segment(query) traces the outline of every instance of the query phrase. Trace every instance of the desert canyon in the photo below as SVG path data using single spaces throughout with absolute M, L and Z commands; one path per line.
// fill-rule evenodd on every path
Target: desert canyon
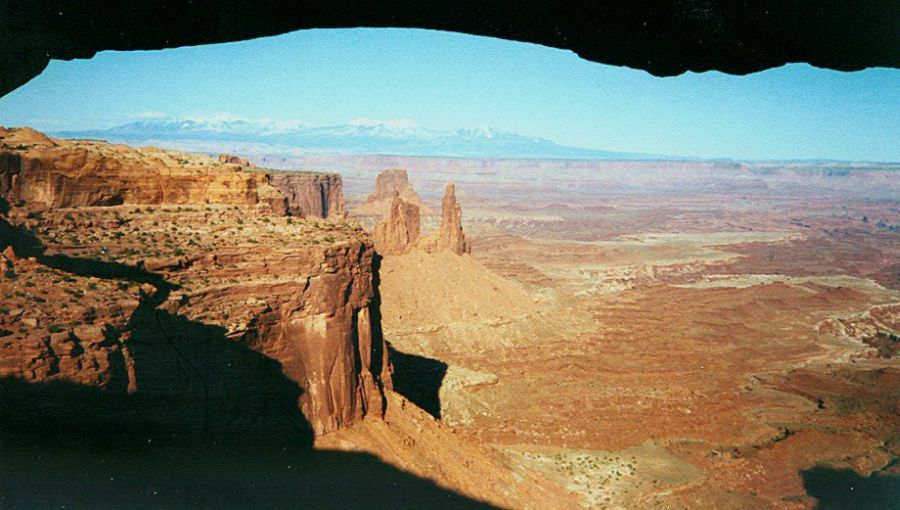
M 810 509 L 827 496 L 823 488 L 854 484 L 880 502 L 879 484 L 897 484 L 900 452 L 900 182 L 897 164 L 442 159 L 386 156 L 303 156 L 202 154 L 85 140 L 52 138 L 29 128 L 0 128 L 0 296 L 0 416 L 3 438 L 0 508 L 97 507 L 135 508 L 234 507 L 263 504 L 271 508 L 344 508 L 356 504 L 382 508 L 651 508 Z

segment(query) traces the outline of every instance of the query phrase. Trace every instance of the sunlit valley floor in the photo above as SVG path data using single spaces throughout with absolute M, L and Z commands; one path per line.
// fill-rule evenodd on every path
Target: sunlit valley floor
M 630 193 L 605 189 L 603 181 L 583 183 L 576 194 L 567 187 L 562 170 L 546 181 L 518 179 L 512 170 L 458 189 L 473 247 L 471 256 L 411 254 L 385 258 L 382 267 L 383 322 L 387 340 L 405 356 L 394 358 L 399 376 L 407 368 L 417 375 L 399 389 L 460 431 L 503 452 L 516 469 L 539 472 L 580 496 L 590 508 L 810 508 L 822 497 L 822 508 L 843 507 L 838 497 L 817 492 L 814 466 L 851 470 L 881 482 L 868 486 L 849 471 L 830 480 L 848 494 L 848 508 L 880 508 L 896 504 L 900 371 L 895 357 L 900 323 L 900 247 L 894 225 L 900 220 L 900 205 L 895 198 L 867 199 L 845 178 L 846 193 L 815 187 L 765 190 L 736 187 L 727 192 L 681 190 L 651 195 L 652 185 Z M 456 177 L 449 171 L 410 173 L 418 189 Z M 517 190 L 513 198 L 503 192 L 505 185 Z

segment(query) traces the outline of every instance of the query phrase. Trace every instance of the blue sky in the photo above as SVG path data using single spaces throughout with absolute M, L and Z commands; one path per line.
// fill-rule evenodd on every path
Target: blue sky
M 483 125 L 549 139 L 562 144 L 599 149 L 692 156 L 764 159 L 813 158 L 900 161 L 900 69 L 873 69 L 846 74 L 795 64 L 742 77 L 713 72 L 658 79 L 642 71 L 587 62 L 570 52 L 529 44 L 444 32 L 402 29 L 309 30 L 237 43 L 141 52 L 102 52 L 91 60 L 53 61 L 44 73 L 0 100 L 0 125 L 12 126 L 29 125 L 45 131 L 107 127 L 151 116 L 192 117 L 219 116 L 290 121 L 311 125 L 345 124 L 361 118 L 394 121 L 442 130 Z

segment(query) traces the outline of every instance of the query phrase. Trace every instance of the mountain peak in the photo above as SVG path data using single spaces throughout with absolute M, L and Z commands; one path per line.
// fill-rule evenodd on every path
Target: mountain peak
M 408 119 L 380 120 L 360 118 L 343 125 L 312 127 L 289 121 L 251 120 L 230 116 L 214 116 L 209 118 L 179 118 L 157 117 L 129 123 L 102 130 L 68 131 L 52 133 L 60 138 L 97 138 L 120 142 L 163 145 L 167 142 L 200 142 L 207 147 L 218 144 L 231 145 L 242 143 L 271 146 L 273 151 L 289 148 L 293 151 L 313 153 L 365 154 L 388 154 L 408 156 L 427 156 L 522 159 L 649 159 L 650 155 L 607 151 L 566 146 L 545 139 L 504 131 L 485 125 L 481 125 L 449 131 L 429 130 Z

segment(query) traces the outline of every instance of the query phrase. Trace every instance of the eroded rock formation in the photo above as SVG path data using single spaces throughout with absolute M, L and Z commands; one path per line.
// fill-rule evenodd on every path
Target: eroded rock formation
M 415 247 L 420 235 L 420 215 L 418 206 L 407 202 L 401 198 L 399 193 L 395 193 L 388 216 L 375 227 L 374 240 L 377 251 L 384 255 L 396 255 L 406 253 Z
M 246 158 L 242 158 L 238 156 L 226 153 L 222 153 L 218 155 L 217 160 L 218 162 L 228 164 L 234 164 L 245 167 L 249 167 L 250 166 L 249 162 Z
M 29 128 L 10 129 L 0 128 L 0 195 L 12 202 L 20 201 L 52 207 L 104 206 L 134 204 L 223 204 L 258 207 L 261 213 L 284 214 L 303 217 L 340 218 L 346 214 L 341 177 L 337 174 L 309 172 L 276 172 L 251 166 L 246 159 L 228 154 L 220 154 L 216 160 L 200 155 L 149 148 L 134 148 L 94 141 L 52 139 Z
M 394 190 L 390 206 L 381 221 L 376 225 L 373 235 L 377 251 L 383 255 L 398 255 L 407 253 L 416 248 L 432 253 L 448 251 L 457 254 L 471 253 L 471 246 L 462 228 L 462 212 L 455 195 L 455 185 L 451 183 L 446 186 L 442 204 L 442 218 L 438 230 L 431 235 L 420 239 L 420 207 L 404 199 L 400 191 Z M 376 191 L 370 197 L 370 204 L 375 204 L 382 200 L 381 194 L 399 184 L 414 194 L 408 183 L 405 170 L 389 170 L 381 173 L 376 184 Z
M 290 172 L 279 172 L 271 174 L 271 183 L 287 197 L 287 212 L 293 216 L 307 217 L 332 218 L 342 217 L 346 215 L 346 209 L 344 200 L 342 180 L 340 174 L 327 174 L 307 172 L 292 171 Z
M 31 129 L 0 129 L 0 194 L 10 202 L 19 201 L 53 207 L 103 206 L 129 204 L 205 204 L 210 203 L 260 207 L 276 214 L 283 214 L 286 206 L 284 195 L 269 183 L 270 177 L 266 173 L 245 171 L 241 166 L 215 166 L 212 158 L 145 147 L 139 149 L 93 141 L 72 141 L 51 139 Z
M 383 410 L 383 385 L 390 385 L 387 352 L 378 324 L 373 323 L 373 317 L 379 317 L 373 286 L 372 261 L 374 250 L 369 242 L 354 236 L 330 245 L 309 245 L 271 252 L 264 249 L 218 255 L 216 263 L 226 267 L 241 267 L 240 271 L 261 276 L 229 288 L 209 288 L 192 294 L 189 305 L 177 309 L 179 314 L 199 319 L 210 309 L 225 309 L 229 320 L 225 336 L 281 363 L 281 372 L 302 389 L 300 400 L 301 409 L 316 434 L 322 434 L 358 420 L 367 414 L 380 415 Z
M 414 197 L 418 198 L 409 181 L 406 169 L 389 169 L 381 172 L 376 178 L 375 191 L 369 197 L 369 201 L 385 199 L 392 199 L 396 193 L 400 193 L 404 199 L 410 200 Z
M 289 204 L 266 173 L 245 171 L 238 163 L 203 165 L 199 156 L 89 142 L 53 140 L 29 130 L 2 130 L 2 194 L 13 206 L 7 216 L 0 210 L 0 248 L 5 274 L 0 283 L 3 312 L 0 316 L 0 394 L 6 397 L 53 383 L 83 396 L 92 389 L 103 389 L 111 404 L 97 412 L 79 412 L 72 403 L 60 398 L 58 407 L 35 409 L 35 418 L 134 430 L 165 431 L 306 429 L 320 435 L 384 410 L 384 390 L 391 387 L 388 355 L 380 329 L 380 315 L 373 268 L 374 246 L 362 229 L 354 224 L 311 221 L 281 216 Z M 322 202 L 296 205 L 312 216 L 318 206 L 330 217 L 343 210 L 339 176 Z M 304 174 L 284 179 L 292 187 L 298 178 L 328 184 L 332 176 Z M 174 207 L 197 202 L 204 207 Z M 162 204 L 152 208 L 126 204 Z M 99 423 L 81 423 L 89 417 Z
M 110 391 L 112 395 L 133 395 L 152 416 L 119 416 L 112 409 L 106 421 L 131 428 L 159 430 L 235 430 L 304 427 L 319 435 L 383 411 L 383 390 L 390 387 L 389 361 L 380 329 L 379 304 L 373 282 L 373 246 L 358 227 L 324 226 L 289 218 L 247 216 L 244 211 L 218 205 L 214 214 L 199 210 L 149 214 L 138 208 L 116 207 L 46 211 L 37 216 L 16 208 L 2 224 L 0 240 L 32 258 L 5 257 L 12 267 L 0 283 L 4 312 L 0 319 L 0 375 L 34 383 L 66 381 Z M 85 257 L 67 255 L 71 238 L 87 238 L 96 231 L 97 254 Z M 166 238 L 162 264 L 142 257 L 159 239 Z M 209 238 L 193 241 L 212 224 L 226 242 L 218 243 Z M 46 238 L 37 239 L 30 231 L 47 232 Z M 255 243 L 260 235 L 268 238 L 265 244 Z M 134 250 L 147 238 L 148 248 Z M 154 403 L 167 402 L 166 409 L 156 408 Z M 171 282 L 185 282 L 189 290 Z
M 444 196 L 442 200 L 442 217 L 439 230 L 422 245 L 429 252 L 448 251 L 458 254 L 471 253 L 471 244 L 463 232 L 462 221 L 462 211 L 456 199 L 454 184 L 450 183 L 446 185 Z
M 373 215 L 388 216 L 395 195 L 399 195 L 404 202 L 418 206 L 420 215 L 430 215 L 431 211 L 424 204 L 413 188 L 409 180 L 407 170 L 403 169 L 390 169 L 380 172 L 376 178 L 375 191 L 368 196 L 366 203 L 356 209 L 355 213 L 361 215 Z

